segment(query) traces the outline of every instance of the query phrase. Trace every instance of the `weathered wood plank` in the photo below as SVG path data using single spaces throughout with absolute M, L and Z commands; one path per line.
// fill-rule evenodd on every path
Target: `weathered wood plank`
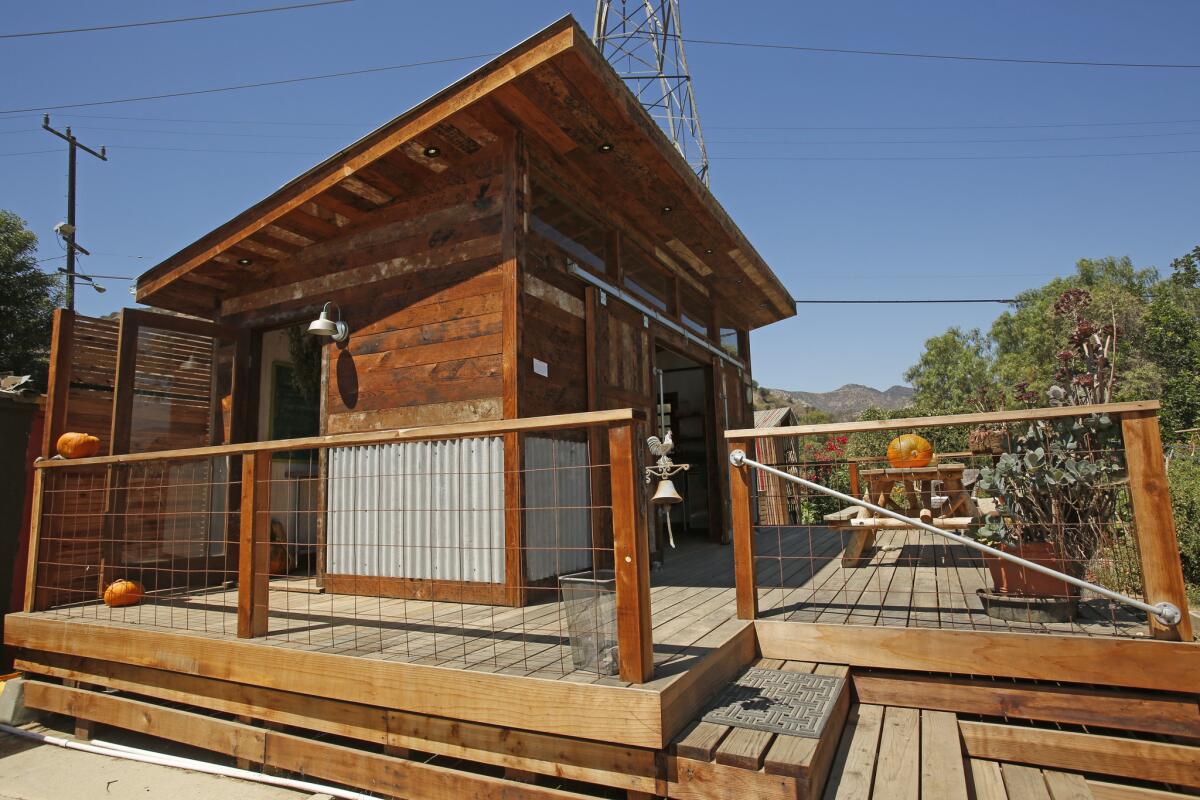
M 859 702 L 905 706 L 917 708 L 1122 729 L 1167 735 L 1200 738 L 1200 710 L 1193 696 L 1086 687 L 980 680 L 961 677 L 904 673 L 858 671 L 852 676 Z
M 1128 777 L 1196 788 L 1200 788 L 1200 748 L 1185 745 L 1057 730 L 1017 727 L 988 723 L 960 721 L 959 725 L 967 753 L 973 757 L 1016 762 L 1058 769 Z
M 921 796 L 923 800 L 967 800 L 968 790 L 963 761 L 963 756 L 956 716 L 950 712 L 922 710 L 920 732 L 921 778 Z
M 1000 632 L 889 628 L 852 625 L 798 624 L 768 620 L 755 620 L 762 656 L 818 661 L 842 661 L 854 666 L 1061 681 L 1200 694 L 1200 672 L 1192 666 L 1200 650 L 1191 644 L 1158 641 Z
M 920 744 L 920 713 L 915 709 L 887 707 L 884 712 L 876 771 L 879 778 L 874 785 L 872 797 L 881 800 L 917 800 L 921 775 Z

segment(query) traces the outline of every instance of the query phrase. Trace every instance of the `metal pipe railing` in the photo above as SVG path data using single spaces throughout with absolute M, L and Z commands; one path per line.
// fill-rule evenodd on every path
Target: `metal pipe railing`
M 730 452 L 729 461 L 735 467 L 750 466 L 805 487 L 907 524 L 913 528 L 924 530 L 994 557 L 1003 559 L 1028 569 L 1060 580 L 1075 587 L 1087 590 L 1116 602 L 1130 606 L 1149 614 L 1164 625 L 1176 625 L 1183 619 L 1180 609 L 1170 601 L 1151 604 L 1072 576 L 981 543 L 973 539 L 940 528 L 862 499 L 856 498 L 833 489 L 750 459 L 743 450 L 737 449 Z

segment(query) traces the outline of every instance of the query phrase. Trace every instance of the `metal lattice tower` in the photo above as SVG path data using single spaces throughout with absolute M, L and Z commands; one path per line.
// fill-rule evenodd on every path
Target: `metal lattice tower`
M 697 111 L 692 84 L 684 52 L 680 21 L 679 0 L 597 0 L 593 39 L 601 53 L 627 84 L 646 110 L 665 130 L 679 151 L 705 184 L 709 183 L 708 159 Z

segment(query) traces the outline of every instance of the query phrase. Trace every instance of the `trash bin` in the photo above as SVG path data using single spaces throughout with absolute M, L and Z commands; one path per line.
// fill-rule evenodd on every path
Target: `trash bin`
M 615 586 L 615 574 L 613 570 L 589 570 L 559 577 L 559 585 L 562 596 L 574 668 L 604 675 L 618 674 Z

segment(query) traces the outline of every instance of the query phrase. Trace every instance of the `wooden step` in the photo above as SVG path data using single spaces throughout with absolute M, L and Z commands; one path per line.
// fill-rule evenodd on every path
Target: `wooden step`
M 735 797 L 813 800 L 820 796 L 844 727 L 850 704 L 849 683 L 845 680 L 820 738 L 800 737 L 734 727 L 696 720 L 673 742 L 668 754 L 668 797 L 700 800 Z M 846 666 L 763 659 L 755 666 L 848 678 Z

